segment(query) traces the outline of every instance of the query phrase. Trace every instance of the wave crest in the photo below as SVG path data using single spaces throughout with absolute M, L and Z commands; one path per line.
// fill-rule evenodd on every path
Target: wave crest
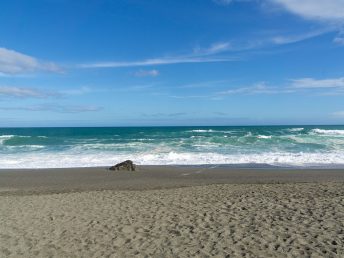
M 272 137 L 273 136 L 259 135 L 256 137 L 259 139 L 271 139 Z
M 292 132 L 300 132 L 304 130 L 304 128 L 290 128 L 288 129 L 287 130 L 287 131 Z
M 311 132 L 316 134 L 329 135 L 344 135 L 344 130 L 331 130 L 321 129 L 315 128 L 317 129 L 312 129 Z
M 204 133 L 211 132 L 215 132 L 215 131 L 211 129 L 207 130 L 203 129 L 197 129 L 189 131 L 190 132 Z

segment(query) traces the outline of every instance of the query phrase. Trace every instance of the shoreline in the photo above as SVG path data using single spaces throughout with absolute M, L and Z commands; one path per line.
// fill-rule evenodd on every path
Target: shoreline
M 205 168 L 210 169 L 214 168 L 231 169 L 241 169 L 246 170 L 244 169 L 254 170 L 265 169 L 286 170 L 284 169 L 291 170 L 320 170 L 318 169 L 325 170 L 344 170 L 344 163 L 332 164 L 325 165 L 303 166 L 290 165 L 288 166 L 265 164 L 267 163 L 244 163 L 224 164 L 218 163 L 220 164 L 212 164 L 144 164 L 140 165 L 136 164 L 134 165 L 141 167 L 157 167 L 188 168 Z M 60 167 L 32 167 L 26 168 L 18 167 L 14 168 L 10 167 L 6 168 L 0 168 L 0 174 L 2 171 L 21 170 L 51 170 L 74 169 L 94 169 L 105 168 L 105 169 L 110 167 L 115 164 L 110 165 L 88 166 L 82 166 Z
M 219 184 L 253 184 L 296 183 L 313 183 L 344 182 L 344 169 L 304 169 L 272 168 L 235 168 L 224 166 L 211 167 L 203 166 L 155 166 L 137 166 L 137 171 L 111 171 L 106 167 L 69 168 L 49 169 L 0 169 L 0 195 L 13 194 L 40 194 L 55 193 L 78 192 L 108 190 L 144 190 L 167 189 L 194 186 L 199 186 Z
M 137 166 L 145 168 L 146 167 L 177 168 L 204 168 L 209 169 L 218 168 L 231 170 L 235 169 L 240 170 L 296 170 L 344 170 L 344 162 L 342 163 L 335 163 L 312 165 L 274 165 L 266 163 L 216 163 L 194 164 L 134 164 Z M 116 163 L 112 163 L 109 165 L 90 165 L 80 166 L 52 167 L 4 167 L 0 168 L 0 173 L 4 171 L 16 171 L 20 170 L 24 171 L 33 170 L 47 170 L 78 169 L 93 169 L 108 168 L 114 165 Z

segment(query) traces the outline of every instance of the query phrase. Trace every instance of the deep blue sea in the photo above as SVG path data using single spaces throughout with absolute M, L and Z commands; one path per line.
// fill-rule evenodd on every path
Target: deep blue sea
M 127 159 L 132 159 L 136 164 L 159 165 L 188 165 L 219 164 L 242 165 L 250 167 L 269 165 L 285 167 L 344 167 L 344 126 L 253 126 L 219 127 L 123 127 L 113 128 L 109 127 L 99 128 L 0 128 L 0 168 L 46 168 L 100 166 L 109 166 Z

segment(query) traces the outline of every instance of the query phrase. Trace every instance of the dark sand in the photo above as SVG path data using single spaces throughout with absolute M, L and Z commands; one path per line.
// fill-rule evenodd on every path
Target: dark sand
M 48 169 L 40 170 L 0 170 L 0 257 L 265 257 L 344 257 L 344 170 L 297 170 L 275 169 L 248 169 L 189 167 L 143 166 L 137 172 L 109 171 L 104 168 Z
M 325 182 L 344 182 L 344 169 L 277 169 L 273 168 L 265 169 L 241 169 L 224 167 L 178 166 L 139 166 L 137 171 L 132 172 L 124 171 L 111 171 L 106 168 L 79 168 L 57 169 L 14 169 L 0 170 L 0 193 L 37 193 L 56 193 L 76 191 L 107 190 L 147 190 L 173 188 L 218 184 L 252 184 L 275 183 L 299 183 L 312 182 L 316 183 Z

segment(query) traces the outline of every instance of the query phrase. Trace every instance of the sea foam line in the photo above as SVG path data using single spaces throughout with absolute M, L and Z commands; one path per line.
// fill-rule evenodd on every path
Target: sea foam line
M 187 152 L 145 153 L 126 154 L 124 153 L 118 154 L 104 153 L 82 154 L 76 155 L 72 153 L 22 153 L 21 155 L 13 154 L 0 155 L 0 168 L 57 168 L 80 167 L 109 166 L 127 159 L 130 159 L 139 165 L 200 165 L 209 164 L 213 165 L 222 164 L 257 164 L 255 165 L 264 164 L 279 166 L 299 166 L 303 167 L 316 166 L 336 166 L 340 165 L 344 167 L 343 151 L 323 153 L 281 153 L 272 152 L 249 154 L 237 154 L 233 155 L 214 153 L 191 153 Z

